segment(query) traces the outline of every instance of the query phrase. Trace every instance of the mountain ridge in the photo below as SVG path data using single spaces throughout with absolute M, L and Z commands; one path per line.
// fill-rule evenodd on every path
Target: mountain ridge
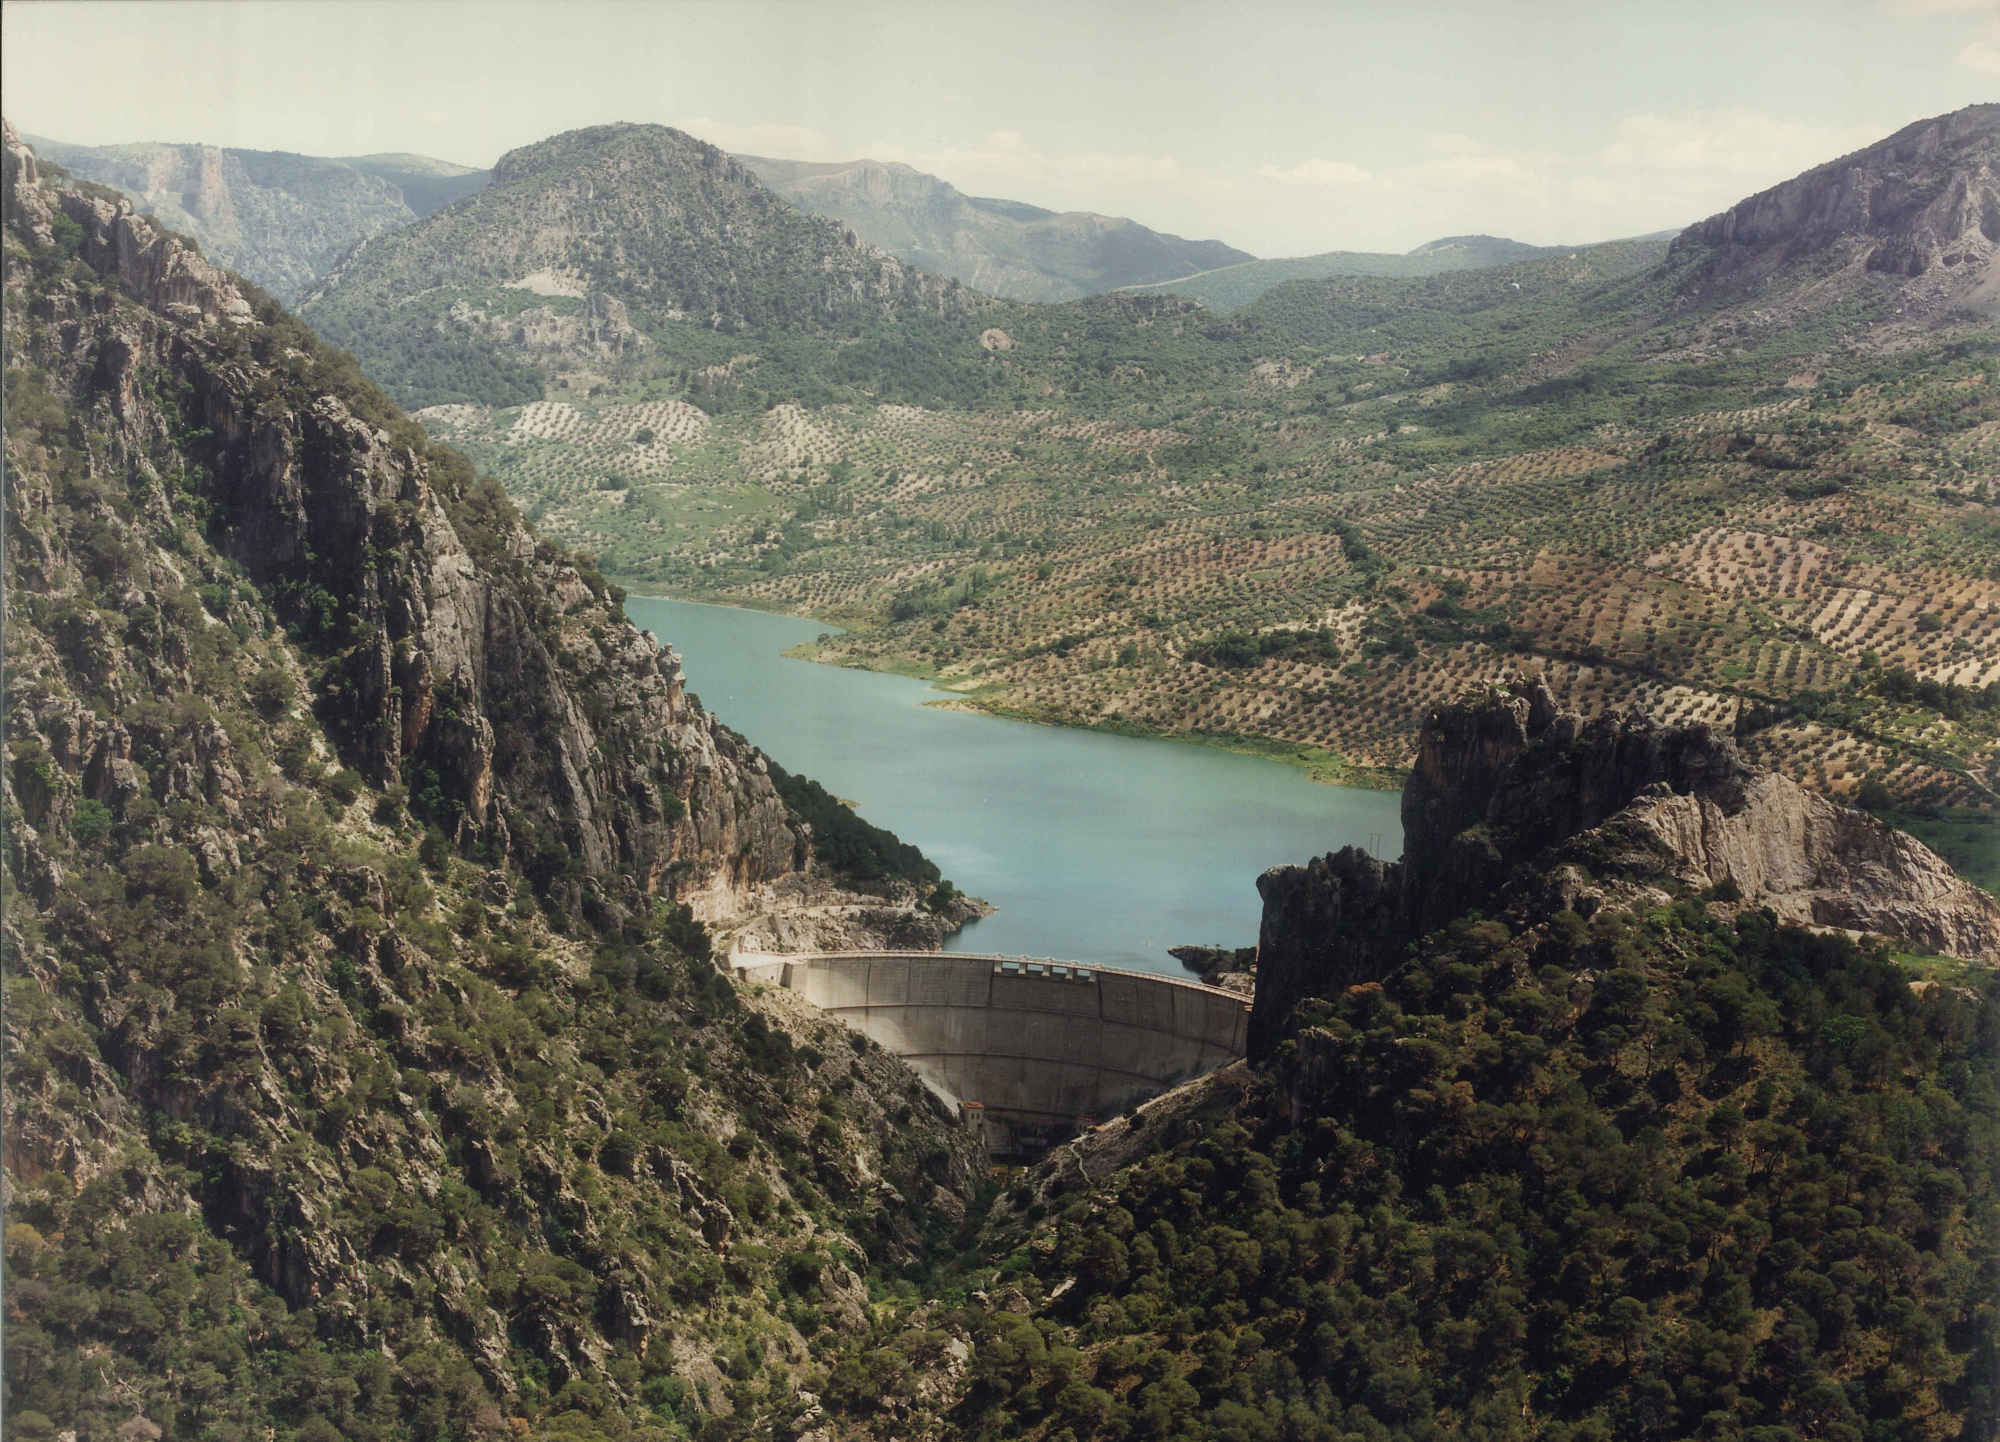
M 333 268 L 302 304 L 301 313 L 415 406 L 441 401 L 538 399 L 548 384 L 598 385 L 698 367 L 703 352 L 728 360 L 727 336 L 748 332 L 777 333 L 801 343 L 868 339 L 897 322 L 906 330 L 957 322 L 989 302 L 953 281 L 929 275 L 857 240 L 838 223 L 800 213 L 724 151 L 669 127 L 620 123 L 571 131 L 513 150 L 496 162 L 493 184 L 414 225 L 365 240 Z
M 1223 314 L 1241 310 L 1277 287 L 1293 281 L 1352 276 L 1415 278 L 1456 271 L 1494 268 L 1537 257 L 1564 253 L 1583 248 L 1571 246 L 1535 246 L 1501 237 L 1482 235 L 1439 237 L 1400 254 L 1338 250 L 1302 257 L 1252 259 L 1178 279 L 1127 288 L 1187 296 Z
M 1918 293 L 1930 310 L 1966 303 L 2000 311 L 2000 104 L 1985 104 L 1915 122 L 1884 139 L 1756 194 L 1682 232 L 1673 245 L 1673 258 L 1696 267 L 1686 286 L 1719 288 L 1728 294 L 1770 285 L 1789 267 L 1807 265 L 1926 281 Z
M 80 177 L 120 189 L 170 228 L 194 238 L 207 254 L 289 303 L 297 301 L 338 258 L 363 239 L 421 218 L 484 183 L 485 172 L 423 157 L 396 154 L 334 158 L 198 144 L 143 143 L 87 147 L 29 136 L 38 153 Z
M 966 195 L 945 181 L 896 161 L 803 162 L 742 154 L 738 158 L 768 184 L 802 208 L 843 222 L 863 239 L 926 269 L 952 276 L 981 291 L 1022 301 L 1062 301 L 1249 259 L 1246 253 L 1215 240 L 1192 241 L 1149 229 L 1130 219 L 1082 211 L 1058 212 L 1023 202 Z

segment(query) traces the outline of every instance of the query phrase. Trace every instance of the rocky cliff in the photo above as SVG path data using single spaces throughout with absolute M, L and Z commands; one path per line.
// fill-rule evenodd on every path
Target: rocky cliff
M 1559 711 L 1540 682 L 1507 687 L 1429 715 L 1401 807 L 1406 847 L 1400 861 L 1385 864 L 1354 848 L 1264 873 L 1257 884 L 1264 901 L 1250 1042 L 1253 1059 L 1268 1054 L 1298 1000 L 1384 977 L 1413 941 L 1472 912 L 1496 914 L 1524 895 L 1543 901 L 1553 886 L 1579 912 L 1640 892 L 1718 891 L 1747 908 L 1767 907 L 1783 921 L 1885 935 L 1911 949 L 2000 963 L 2000 902 L 1965 882 L 1924 845 L 1870 817 L 1743 762 L 1731 741 L 1704 726 L 1664 726 L 1640 715 L 1603 715 L 1589 721 Z
M 415 220 L 484 185 L 487 172 L 417 156 L 375 156 L 343 159 L 192 144 L 71 145 L 35 138 L 35 152 L 78 177 L 116 188 L 167 228 L 195 239 L 206 256 L 264 287 L 286 303 L 293 303 L 359 241 Z
M 1787 269 L 1822 277 L 1849 269 L 1926 282 L 1902 293 L 1936 305 L 1969 304 L 1988 311 L 2000 304 L 2000 104 L 1976 105 L 1910 125 L 1883 141 L 1770 188 L 1684 231 L 1673 244 L 1672 259 L 1694 265 L 1683 292 L 1754 290 Z
M 946 182 L 905 165 L 867 160 L 823 164 L 742 155 L 737 158 L 766 184 L 805 211 L 844 223 L 861 239 L 929 272 L 956 278 L 983 292 L 1022 301 L 1060 302 L 1131 285 L 1161 282 L 1253 258 L 1215 239 L 1195 241 L 1152 230 L 1132 220 L 1086 212 L 1055 212 L 1018 202 L 967 196 Z
M 127 1435 L 498 1436 L 608 1409 L 699 1424 L 791 1386 L 815 1335 L 852 1324 L 867 1303 L 858 1268 L 906 1264 L 972 1193 L 975 1149 L 902 1067 L 826 1025 L 738 993 L 715 967 L 702 919 L 833 891 L 763 757 L 684 694 L 677 661 L 623 621 L 616 596 L 589 567 L 536 540 L 493 486 L 420 432 L 303 326 L 102 187 L 51 180 L 8 128 L 5 137 L 6 513 L 5 961 L 8 976 L 5 1165 L 10 1423 L 20 1429 Z M 907 911 L 942 930 L 916 889 L 873 906 L 885 926 Z
M 342 761 L 376 787 L 401 783 L 458 845 L 512 856 L 567 893 L 664 893 L 674 883 L 698 889 L 753 885 L 804 865 L 808 841 L 788 820 L 756 754 L 683 698 L 677 660 L 623 621 L 604 582 L 532 536 L 500 496 L 399 417 L 338 384 L 337 364 L 266 311 L 260 319 L 239 286 L 116 198 L 26 184 L 16 188 L 17 223 L 36 234 L 72 225 L 78 262 L 139 304 L 66 313 L 52 296 L 20 347 L 55 391 L 92 416 L 101 464 L 150 476 L 159 513 L 171 517 L 180 490 L 208 516 L 210 540 L 296 635 L 318 679 L 317 709 Z M 86 565 L 55 536 L 35 562 L 34 587 L 47 597 L 75 589 Z M 23 507 L 42 511 L 32 471 L 20 478 Z M 158 605 L 156 577 L 130 601 Z M 115 712 L 140 698 L 112 696 Z

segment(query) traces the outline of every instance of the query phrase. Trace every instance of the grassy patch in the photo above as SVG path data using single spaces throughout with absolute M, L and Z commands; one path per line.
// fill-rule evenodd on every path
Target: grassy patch
M 2000 895 L 2000 811 L 1957 808 L 1937 813 L 1887 812 L 1883 819 L 1920 840 L 1946 860 L 1965 879 L 1993 894 Z

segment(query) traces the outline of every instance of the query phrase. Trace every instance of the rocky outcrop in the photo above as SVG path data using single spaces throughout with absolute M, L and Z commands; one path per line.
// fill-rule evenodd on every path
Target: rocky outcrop
M 1732 741 L 1702 725 L 1669 727 L 1638 715 L 1605 715 L 1588 722 L 1559 710 L 1538 682 L 1509 686 L 1430 714 L 1403 798 L 1404 856 L 1386 865 L 1351 847 L 1301 866 L 1274 868 L 1258 880 L 1264 906 L 1250 1044 L 1252 1058 L 1267 1054 L 1300 998 L 1380 978 L 1417 938 L 1476 909 L 1493 915 L 1516 896 L 1565 889 L 1564 901 L 1588 907 L 1619 895 L 1721 888 L 1790 922 L 1882 934 L 1914 949 L 2000 963 L 2000 902 L 1967 883 L 1924 845 L 1870 817 L 1743 762 Z
M 240 565 L 324 671 L 315 709 L 344 762 L 374 786 L 399 785 L 462 846 L 509 854 L 564 905 L 636 909 L 655 893 L 734 897 L 811 866 L 810 831 L 790 818 L 759 753 L 684 695 L 678 657 L 626 622 L 605 583 L 532 535 L 502 496 L 320 353 L 303 333 L 273 334 L 233 279 L 114 195 L 38 183 L 34 157 L 8 132 L 9 213 L 32 237 L 46 236 L 58 215 L 76 226 L 77 257 L 139 304 L 137 308 L 57 314 L 27 354 L 104 423 L 107 465 L 152 475 L 159 510 L 172 514 L 175 486 L 193 487 L 217 549 Z M 109 800 L 121 787 L 115 754 L 85 768 Z M 51 592 L 74 585 L 75 574 L 53 560 L 40 579 Z M 117 650 L 109 636 L 76 648 L 84 665 Z
M 718 943 L 732 950 L 780 954 L 869 949 L 934 950 L 969 923 L 993 912 L 987 903 L 956 893 L 946 903 L 936 905 L 934 889 L 903 880 L 884 881 L 871 891 L 859 890 L 818 872 L 792 871 L 754 887 L 720 887 L 687 896 L 697 918 L 708 924 Z
M 1167 952 L 1205 984 L 1251 996 L 1254 992 L 1256 947 L 1229 948 L 1195 945 L 1169 947 Z
M 1914 950 L 2000 962 L 2000 905 L 1956 875 L 1940 858 L 1912 837 L 1772 773 L 1754 773 L 1737 793 L 1676 792 L 1667 786 L 1649 787 L 1621 814 L 1620 821 L 1663 851 L 1674 876 L 1697 888 L 1730 885 L 1787 920 L 1892 937 Z
M 1955 293 L 1988 292 L 2000 259 L 2000 105 L 1986 103 L 1913 124 L 1883 141 L 1762 192 L 1684 231 L 1673 243 L 1672 258 L 1699 264 L 1692 286 L 1752 287 L 1785 266 L 1809 260 L 1817 267 L 1855 265 L 1873 272 L 1908 278 L 1927 276 L 1947 280 Z
M 77 177 L 116 188 L 168 229 L 194 238 L 205 255 L 292 303 L 357 242 L 428 215 L 447 202 L 484 186 L 486 172 L 416 156 L 377 156 L 340 159 L 192 144 L 141 143 L 107 146 L 78 146 L 37 139 L 37 151 Z

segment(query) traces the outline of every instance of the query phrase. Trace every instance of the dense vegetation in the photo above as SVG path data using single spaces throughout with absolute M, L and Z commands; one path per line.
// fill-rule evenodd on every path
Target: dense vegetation
M 81 257 L 110 249 L 67 212 L 38 240 L 10 190 L 6 251 L 7 693 L 5 789 L 6 1419 L 10 1438 L 82 1438 L 728 1438 L 756 1431 L 867 1304 L 867 1282 L 910 1265 L 938 1241 L 975 1185 L 973 1148 L 904 1067 L 834 1026 L 733 987 L 688 908 L 565 846 L 578 818 L 508 797 L 515 825 L 505 834 L 420 751 L 407 775 L 367 746 L 377 715 L 355 684 L 385 632 L 372 603 L 440 604 L 407 569 L 431 548 L 478 569 L 481 605 L 511 618 L 509 663 L 540 658 L 484 717 L 463 689 L 438 688 L 438 725 L 501 739 L 537 705 L 575 705 L 620 766 L 604 808 L 674 770 L 673 738 L 624 734 L 617 691 L 653 673 L 602 579 L 527 536 L 499 487 L 426 437 L 333 351 L 248 286 L 249 319 L 152 311 Z M 278 452 L 310 434 L 308 533 L 329 543 L 274 574 L 231 559 L 262 474 L 223 448 L 250 414 Z M 363 564 L 342 569 L 330 545 L 357 518 L 381 525 Z M 663 825 L 693 828 L 686 781 L 662 793 Z M 502 792 L 530 774 L 504 755 L 486 776 Z M 881 854 L 918 866 L 886 833 L 867 833 Z M 212 283 L 190 264 L 183 295 Z
M 1748 914 L 1723 922 L 1692 898 L 1651 913 L 1556 914 L 1521 930 L 1473 916 L 1432 937 L 1387 980 L 1305 1003 L 1269 1076 L 1140 1130 L 1140 1159 L 1106 1173 L 1089 1148 L 1021 1183 L 970 1287 L 1025 1289 L 1029 1307 L 963 1310 L 948 1320 L 974 1338 L 970 1369 L 937 1416 L 914 1405 L 906 1376 L 925 1333 L 885 1327 L 833 1374 L 839 1397 L 883 1431 L 990 1438 L 1743 1438 L 1986 1438 L 2000 1416 L 2000 1095 L 1991 1061 L 2000 1045 L 2000 989 L 1991 978 L 1918 992 L 1883 953 Z
M 812 826 L 814 853 L 843 875 L 864 883 L 901 879 L 936 885 L 942 880 L 937 867 L 915 847 L 898 839 L 894 834 L 869 822 L 811 778 L 795 776 L 774 762 L 769 767 L 774 785 L 792 813 Z
M 981 298 L 857 243 L 839 224 L 797 212 L 715 148 L 660 126 L 609 126 L 571 132 L 503 156 L 491 185 L 418 225 L 377 237 L 345 260 L 304 306 L 305 317 L 334 343 L 349 346 L 398 402 L 411 407 L 470 402 L 506 406 L 538 397 L 547 382 L 670 388 L 677 394 L 702 393 L 710 366 L 728 374 L 747 337 L 776 348 L 763 370 L 786 387 L 844 399 L 874 389 L 933 402 L 964 391 L 965 360 L 946 344 Z M 562 233 L 536 219 L 552 212 L 569 216 L 576 232 Z

